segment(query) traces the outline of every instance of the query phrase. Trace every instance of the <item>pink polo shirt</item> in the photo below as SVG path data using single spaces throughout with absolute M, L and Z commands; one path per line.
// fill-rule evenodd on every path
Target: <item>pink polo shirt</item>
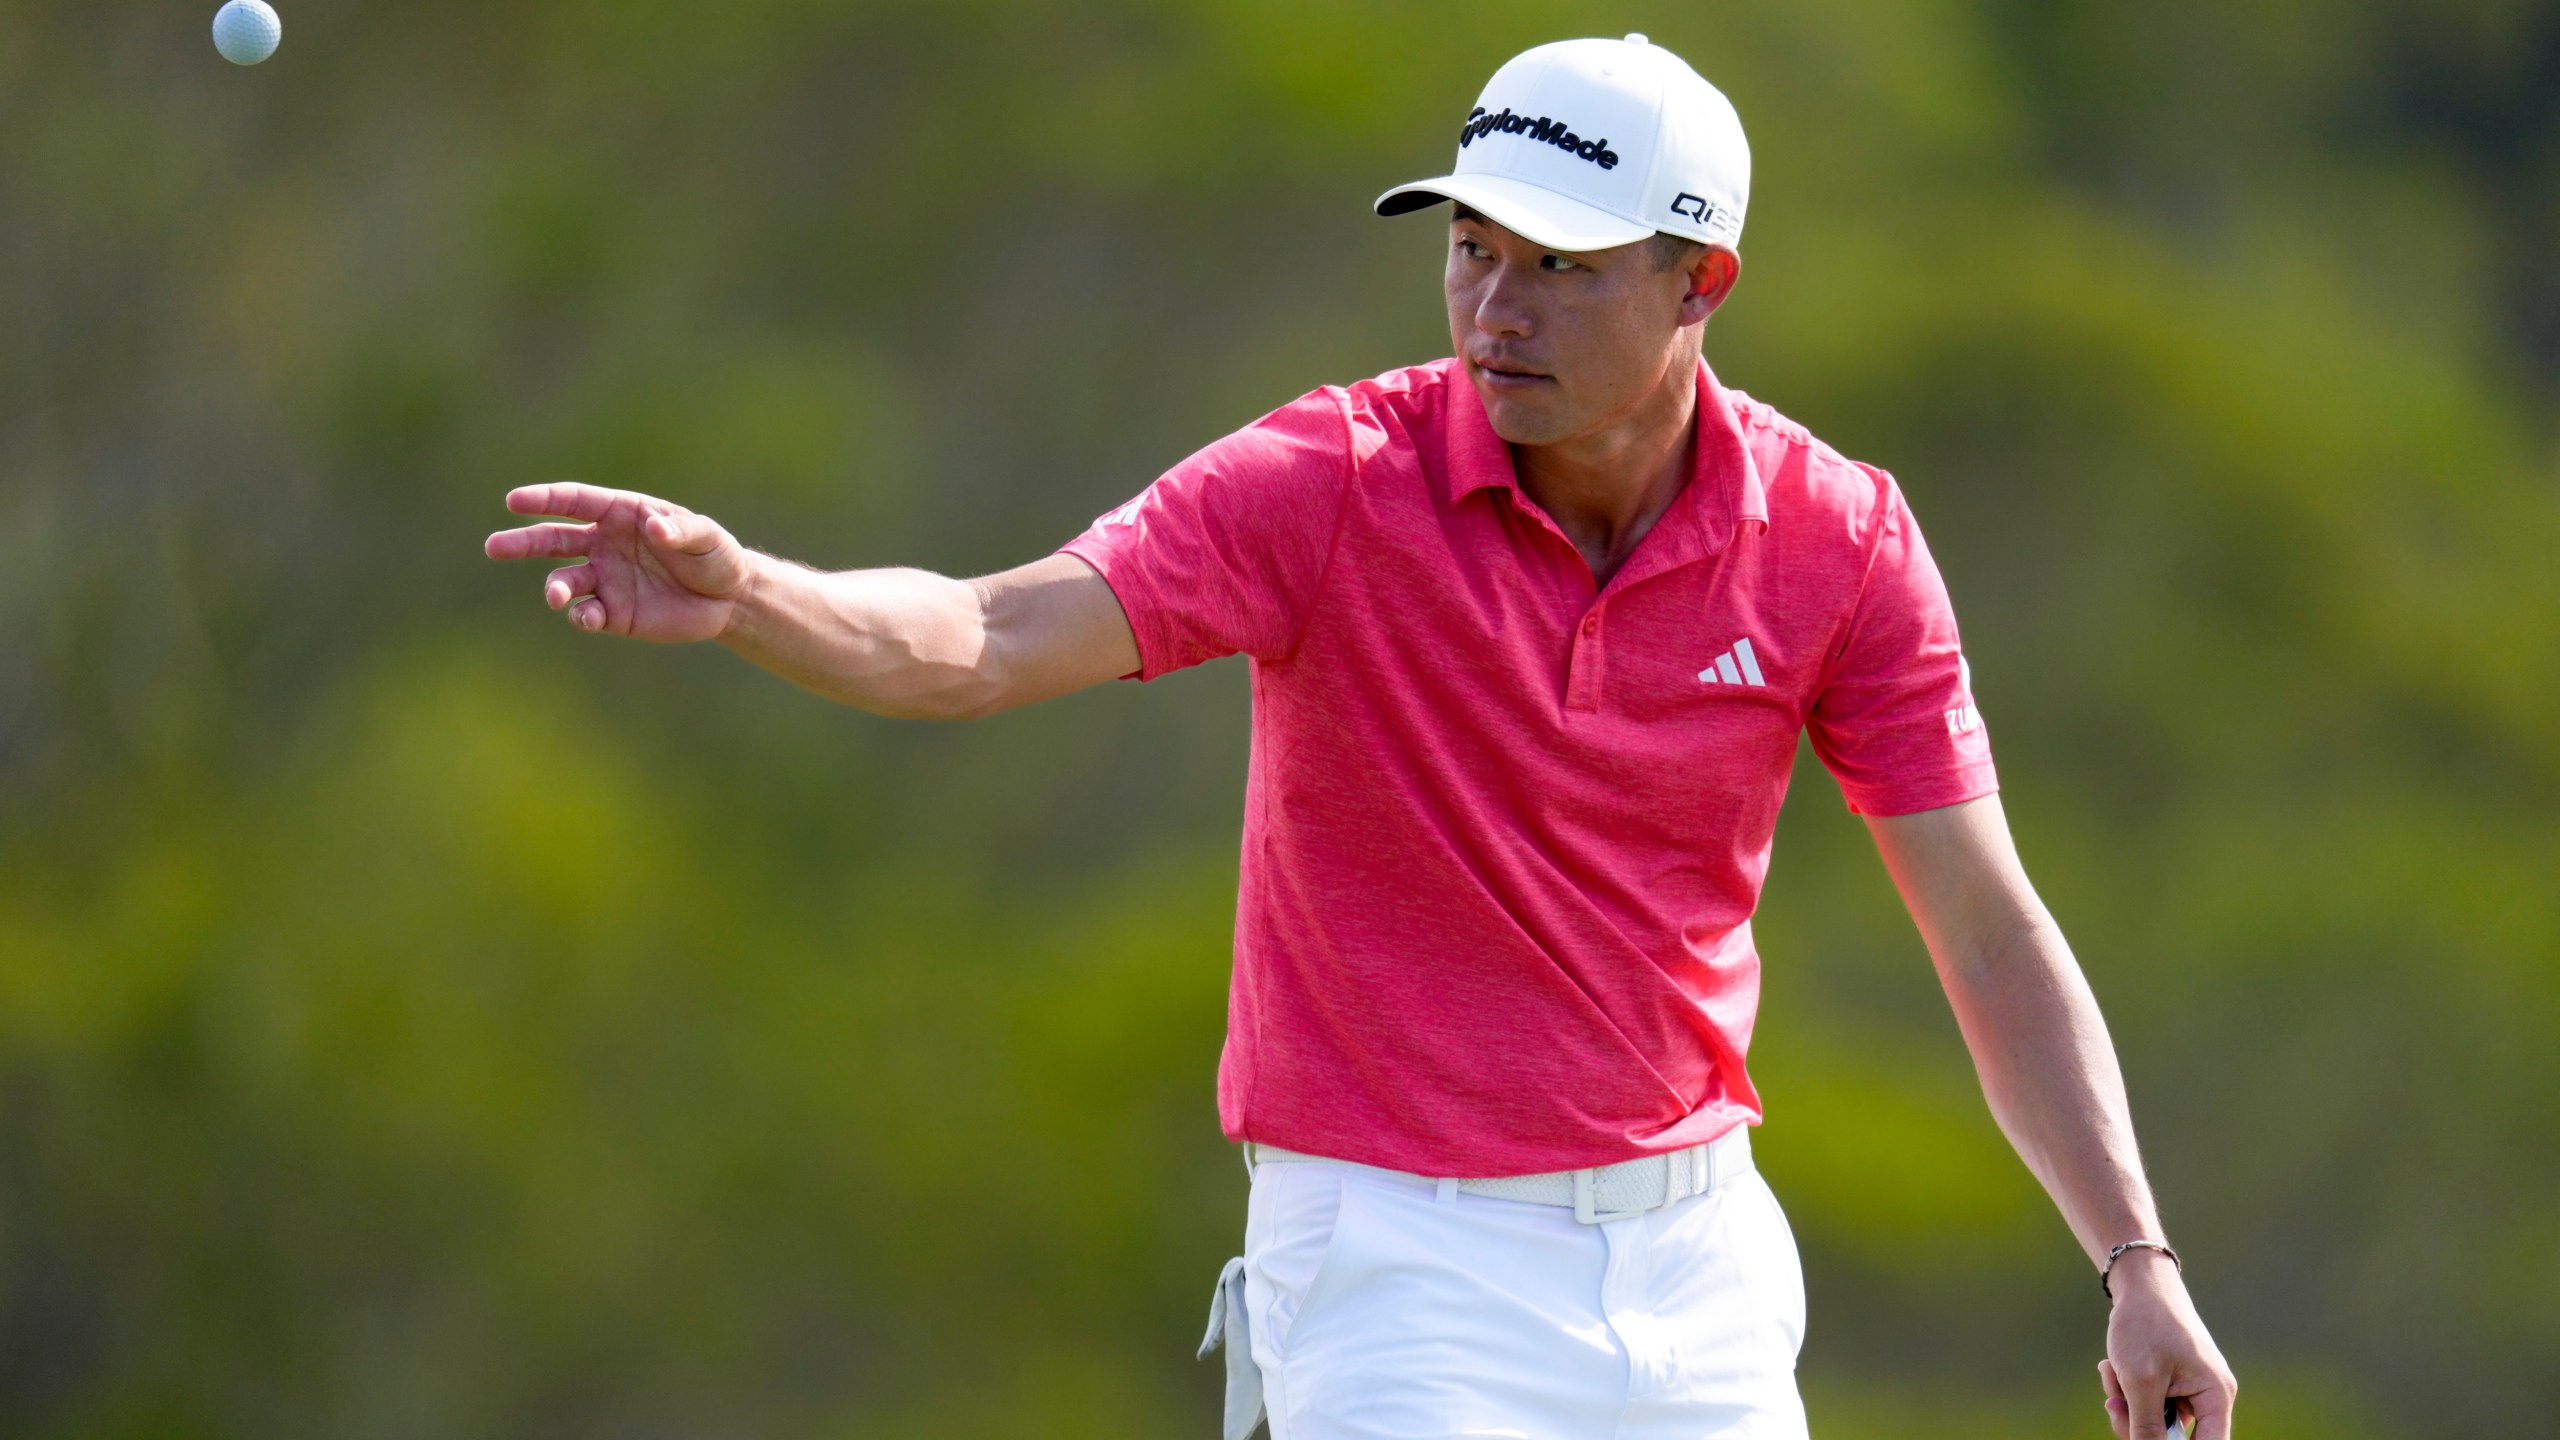
M 1776 412 L 1699 372 L 1700 428 L 1692 478 L 1605 588 L 1554 522 L 1517 487 L 1509 454 L 1456 361 L 1445 360 L 1310 394 L 1201 450 L 1065 547 L 1108 580 L 1132 623 L 1146 678 L 1240 651 L 1251 657 L 1254 705 L 1228 1036 L 1219 1079 L 1220 1118 L 1229 1137 L 1431 1175 L 1495 1176 L 1600 1165 L 1702 1142 L 1761 1115 L 1744 1063 L 1760 989 L 1751 926 L 1799 734 L 1806 729 L 1855 810 L 1884 816 L 1947 806 L 1997 789 L 1944 587 L 1892 478 L 1840 456 Z

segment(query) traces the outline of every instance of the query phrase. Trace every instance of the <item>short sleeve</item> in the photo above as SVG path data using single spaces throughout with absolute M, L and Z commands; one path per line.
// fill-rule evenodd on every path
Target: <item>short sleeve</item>
M 1061 549 L 1092 565 L 1115 592 L 1137 640 L 1143 680 L 1240 651 L 1267 661 L 1287 654 L 1301 634 L 1330 551 L 1354 465 L 1346 395 L 1330 388 L 1313 392 L 1196 452 Z
M 1876 536 L 1852 617 L 1811 710 L 1808 729 L 1816 752 L 1838 781 L 1852 811 L 1890 817 L 1947 806 L 1997 791 L 1996 773 L 1946 589 L 1913 516 L 1889 476 L 1871 471 L 1882 493 Z

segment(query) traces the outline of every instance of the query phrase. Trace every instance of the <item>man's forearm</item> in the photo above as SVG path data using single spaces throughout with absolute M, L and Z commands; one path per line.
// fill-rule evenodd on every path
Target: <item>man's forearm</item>
M 2140 1163 L 2119 1067 L 2103 1018 L 2064 937 L 2023 872 L 1996 795 L 1942 809 L 1870 821 L 1879 849 L 1918 925 L 1977 1067 L 1989 1106 L 2016 1150 L 2046 1188 L 2094 1263 L 2126 1240 L 2160 1237 L 2158 1217 Z
M 721 642 L 742 656 L 818 694 L 873 713 L 909 718 L 953 719 L 980 715 L 998 704 L 1002 685 L 991 672 L 982 592 L 972 583 L 910 568 L 825 572 L 759 554 Z
M 2118 1061 L 2098 1007 L 2058 927 L 2039 905 L 1970 953 L 1936 954 L 1940 975 L 1975 1062 L 1991 1111 L 2019 1154 L 2048 1191 L 2094 1264 L 2124 1240 L 2161 1238 L 2159 1218 L 2141 1166 Z
M 2140 1161 L 2117 1059 L 2097 1004 L 2059 930 L 2020 866 L 1996 794 L 1917 814 L 1869 819 L 1881 854 L 1926 941 L 1998 1123 L 2055 1202 L 2094 1266 L 2126 1241 L 2165 1239 Z M 2169 1260 L 2154 1249 L 2133 1249 L 2115 1266 L 2103 1382 L 2118 1436 L 2138 1440 L 2161 1436 L 2162 1398 L 2173 1395 L 2194 1411 L 2208 1440 L 2227 1440 L 2236 1385 Z

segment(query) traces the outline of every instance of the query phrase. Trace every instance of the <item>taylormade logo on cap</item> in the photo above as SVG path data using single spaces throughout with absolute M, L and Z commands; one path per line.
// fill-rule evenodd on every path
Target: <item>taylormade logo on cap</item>
M 1459 142 L 1462 151 L 1479 136 L 1492 132 L 1527 133 L 1534 139 L 1557 146 L 1598 164 L 1604 169 L 1615 168 L 1620 157 L 1609 149 L 1607 140 L 1583 140 L 1562 123 L 1543 116 L 1533 120 L 1506 110 L 1497 115 L 1488 115 L 1480 105 L 1462 128 Z
M 1730 248 L 1738 247 L 1749 190 L 1749 151 L 1731 103 L 1677 56 L 1632 34 L 1623 40 L 1586 39 L 1557 42 L 1526 51 L 1498 69 L 1461 128 L 1455 167 L 1449 175 L 1396 187 L 1375 202 L 1379 215 L 1395 215 L 1454 200 L 1539 244 L 1566 251 L 1600 251 L 1663 232 Z

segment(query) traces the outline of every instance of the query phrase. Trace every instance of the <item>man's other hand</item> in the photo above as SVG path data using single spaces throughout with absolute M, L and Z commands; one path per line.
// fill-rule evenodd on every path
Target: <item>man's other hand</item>
M 755 573 L 754 557 L 717 523 L 672 503 L 641 494 L 572 483 L 519 487 L 506 495 L 507 509 L 519 515 L 556 517 L 553 521 L 493 533 L 483 548 L 492 559 L 552 558 L 585 560 L 553 571 L 544 584 L 544 600 L 582 630 L 671 643 L 715 639 L 726 631 Z
M 2161 1440 L 2165 1434 L 2164 1401 L 2180 1401 L 2191 1418 L 2192 1440 L 2230 1440 L 2236 1381 L 2195 1310 L 2175 1269 L 2155 1251 L 2127 1251 L 2126 1260 L 2145 1257 L 2131 1265 L 2119 1263 L 2112 1280 L 2116 1295 L 2107 1335 L 2108 1358 L 2098 1364 L 2110 1421 L 2119 1440 Z

